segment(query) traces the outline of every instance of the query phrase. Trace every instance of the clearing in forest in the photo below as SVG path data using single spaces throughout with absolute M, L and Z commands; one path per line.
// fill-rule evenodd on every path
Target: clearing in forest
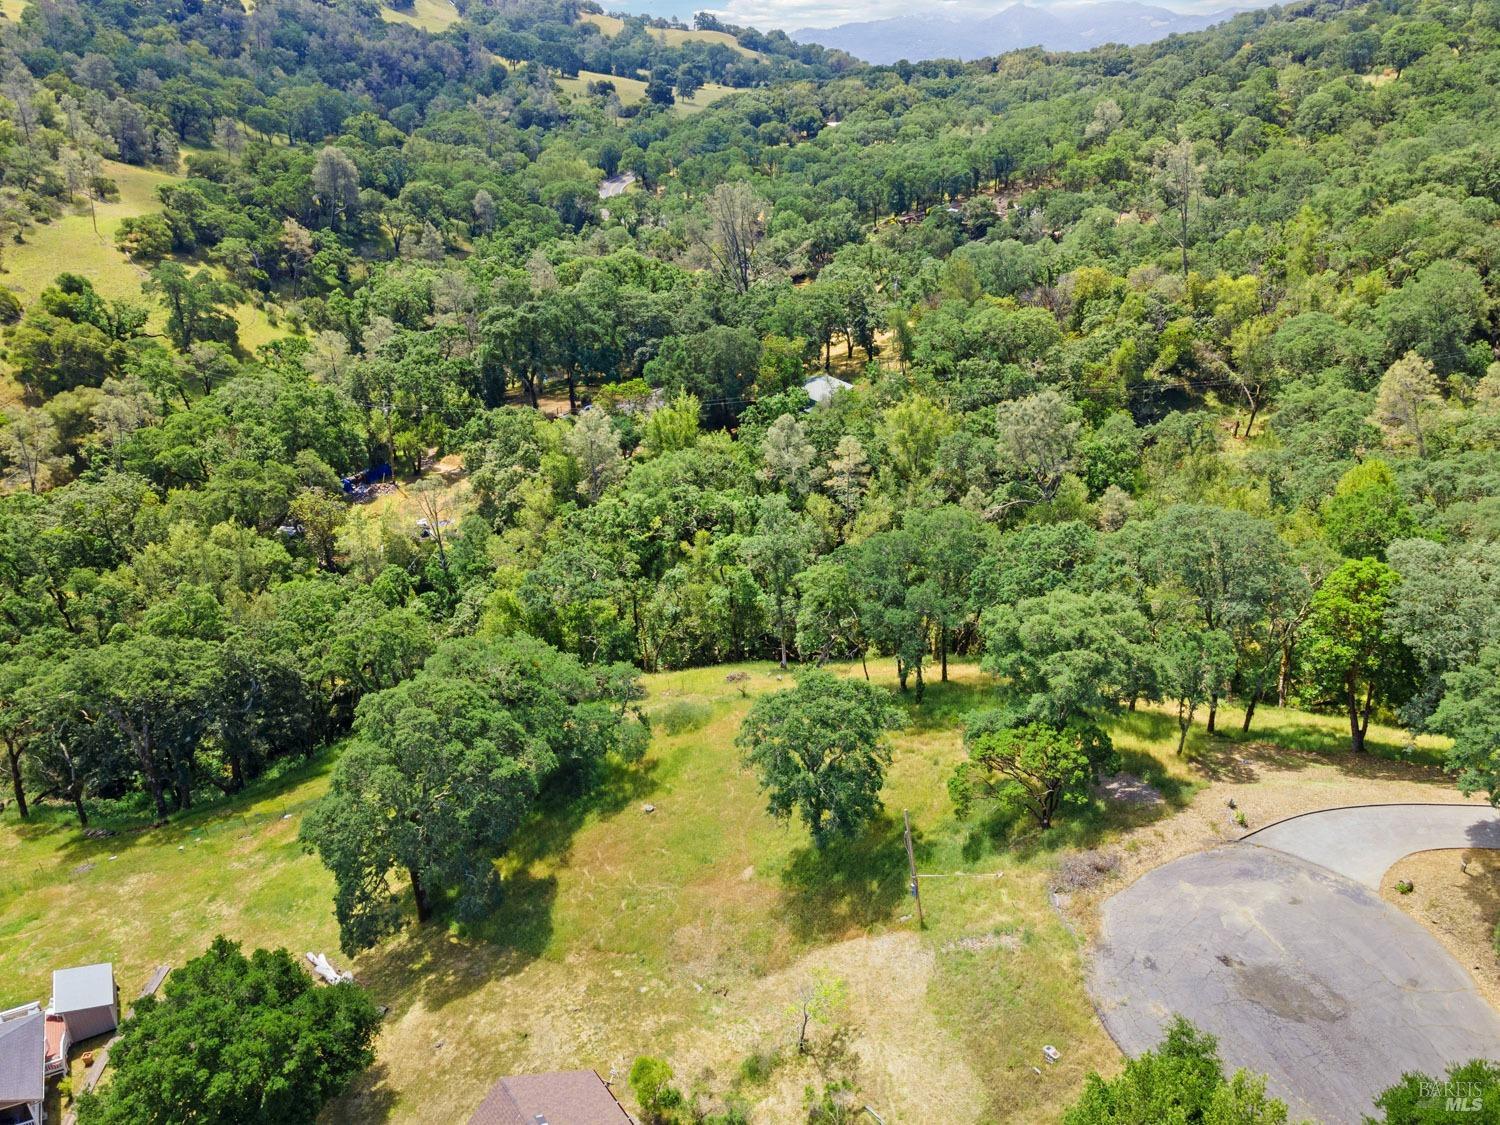
M 1017 807 L 995 807 L 959 821 L 947 794 L 966 712 L 994 701 L 994 683 L 970 664 L 953 663 L 950 684 L 932 683 L 920 708 L 909 699 L 883 794 L 886 812 L 858 841 L 815 853 L 802 826 L 773 822 L 732 740 L 754 696 L 791 685 L 791 675 L 764 663 L 645 676 L 655 736 L 646 760 L 617 774 L 586 806 L 557 806 L 539 813 L 501 864 L 507 889 L 502 907 L 477 928 L 431 922 L 354 959 L 352 969 L 388 1012 L 373 1067 L 332 1111 L 332 1120 L 463 1120 L 501 1074 L 584 1066 L 622 1081 L 637 1054 L 669 1059 L 683 1089 L 701 1089 L 709 1106 L 735 1087 L 767 1122 L 801 1113 L 805 1086 L 844 1075 L 886 1120 L 1055 1120 L 1092 1070 L 1115 1071 L 1120 1057 L 1094 1014 L 1084 983 L 1085 949 L 1095 898 L 1168 857 L 1241 833 L 1222 813 L 1230 792 L 1258 823 L 1347 791 L 1351 800 L 1451 799 L 1446 780 L 1428 761 L 1402 762 L 1396 731 L 1372 730 L 1372 754 L 1358 760 L 1344 752 L 1338 720 L 1264 707 L 1251 736 L 1239 736 L 1234 712 L 1220 712 L 1228 736 L 1210 740 L 1199 727 L 1189 740 L 1190 761 L 1175 757 L 1175 720 L 1152 709 L 1115 717 L 1109 726 L 1129 772 L 1162 798 L 1093 800 L 1041 834 Z M 337 953 L 330 875 L 297 845 L 298 824 L 326 787 L 333 753 L 154 830 L 124 814 L 95 818 L 114 835 L 86 838 L 61 808 L 47 807 L 23 825 L 6 813 L 0 839 L 0 1007 L 44 996 L 53 966 L 113 959 L 123 990 L 137 989 L 155 964 L 185 962 L 220 932 L 247 944 Z M 797 1057 L 791 1004 L 817 974 L 845 981 L 849 995 L 835 1034 L 818 1027 L 813 1055 Z M 1052 904 L 1060 862 L 1086 848 L 1118 853 L 1119 871 Z M 929 929 L 915 928 L 901 840 L 901 810 L 911 811 Z M 875 682 L 896 686 L 890 662 L 873 661 Z M 1046 1044 L 1062 1051 L 1056 1065 L 1041 1059 Z

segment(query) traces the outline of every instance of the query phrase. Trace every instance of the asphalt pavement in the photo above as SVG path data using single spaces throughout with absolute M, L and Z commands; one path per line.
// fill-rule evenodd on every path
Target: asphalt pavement
M 1156 1045 L 1171 1014 L 1180 1013 L 1218 1037 L 1226 1064 L 1268 1074 L 1268 1087 L 1298 1114 L 1334 1125 L 1357 1122 L 1373 1109 L 1373 1098 L 1408 1070 L 1440 1075 L 1449 1065 L 1476 1057 L 1500 1058 L 1500 1017 L 1479 994 L 1467 972 L 1424 927 L 1379 897 L 1378 884 L 1388 864 L 1413 851 L 1436 847 L 1500 847 L 1500 815 L 1486 806 L 1397 805 L 1311 814 L 1274 825 L 1241 841 L 1174 861 L 1146 874 L 1106 902 L 1089 982 L 1102 1018 L 1121 1049 L 1134 1056 Z

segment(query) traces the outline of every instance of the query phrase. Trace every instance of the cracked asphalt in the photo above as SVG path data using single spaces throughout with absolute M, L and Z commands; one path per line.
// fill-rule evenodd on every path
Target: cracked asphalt
M 1468 974 L 1422 926 L 1378 897 L 1379 880 L 1390 863 L 1413 851 L 1437 847 L 1500 847 L 1500 814 L 1487 806 L 1399 805 L 1335 810 L 1286 820 L 1240 842 L 1176 860 L 1141 877 L 1106 902 L 1089 983 L 1102 1018 L 1121 1049 L 1134 1056 L 1156 1045 L 1171 1014 L 1180 1013 L 1217 1037 L 1228 1068 L 1242 1067 L 1268 1074 L 1270 1089 L 1298 1114 L 1336 1125 L 1358 1122 L 1373 1109 L 1373 1098 L 1408 1070 L 1436 1073 L 1474 1057 L 1500 1058 L 1500 1016 L 1481 998 Z

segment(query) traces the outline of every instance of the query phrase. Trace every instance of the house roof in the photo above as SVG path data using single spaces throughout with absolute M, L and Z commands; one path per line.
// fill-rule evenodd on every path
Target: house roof
M 825 403 L 837 392 L 852 389 L 852 384 L 826 374 L 815 377 L 804 384 L 804 390 L 816 403 Z
M 103 963 L 53 971 L 52 1010 L 60 1014 L 114 1005 L 116 1001 L 116 992 L 111 963 Z
M 593 1069 L 504 1077 L 496 1084 L 471 1118 L 469 1125 L 622 1125 L 631 1125 L 631 1120 Z
M 44 1060 L 45 1056 L 45 1016 L 40 1010 L 26 1015 L 0 1022 L 0 1105 L 42 1101 L 45 1096 Z

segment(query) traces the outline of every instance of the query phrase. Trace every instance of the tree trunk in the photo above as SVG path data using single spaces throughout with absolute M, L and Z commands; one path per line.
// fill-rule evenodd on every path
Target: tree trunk
M 1209 710 L 1206 723 L 1206 729 L 1208 734 L 1214 734 L 1216 729 L 1216 719 L 1219 700 L 1217 693 L 1211 694 Z
M 408 868 L 419 923 L 424 923 L 430 919 L 432 911 L 429 893 L 423 882 L 419 873 L 415 868 Z
M 862 668 L 865 680 L 869 680 L 869 675 L 865 650 L 862 648 L 860 652 L 860 656 Z
M 1353 683 L 1349 681 L 1346 685 L 1346 699 L 1351 735 L 1351 750 L 1355 753 L 1363 753 L 1365 749 L 1364 739 L 1365 729 L 1359 720 L 1359 710 L 1357 697 Z
M 900 690 L 903 694 L 907 691 L 909 670 L 903 659 L 897 656 L 897 671 Z
M 1277 697 L 1277 706 L 1286 707 L 1289 696 L 1291 683 L 1292 653 L 1292 645 L 1289 639 L 1282 647 L 1281 660 L 1278 674 Z
M 920 660 L 916 665 L 915 669 L 916 679 L 916 692 L 915 699 L 918 704 L 922 704 L 925 688 L 923 673 L 923 665 Z
M 1185 744 L 1191 725 L 1195 708 L 1179 705 L 1178 715 L 1179 729 L 1179 741 L 1175 753 L 1180 757 L 1185 749 Z
M 138 727 L 121 713 L 116 711 L 116 721 L 131 739 L 142 772 L 146 779 L 158 820 L 165 820 L 169 812 L 165 799 L 164 786 L 155 762 L 150 732 L 149 721 Z
M 7 739 L 7 752 L 14 795 L 20 817 L 25 820 L 28 816 L 28 810 L 20 767 L 21 750 L 12 740 Z
M 948 683 L 948 632 L 946 626 L 940 626 L 939 639 L 941 670 L 941 682 Z
M 1257 704 L 1259 692 L 1255 692 L 1250 697 L 1247 703 L 1244 718 L 1242 724 L 1242 733 L 1248 733 L 1250 729 L 1253 715 Z

